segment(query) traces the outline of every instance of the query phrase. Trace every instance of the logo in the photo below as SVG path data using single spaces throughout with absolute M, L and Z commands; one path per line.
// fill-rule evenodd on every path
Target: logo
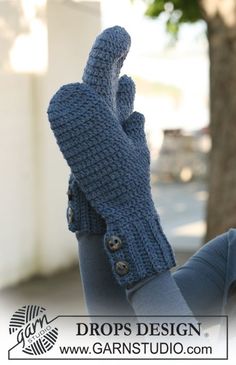
M 139 315 L 138 321 L 135 315 L 128 316 L 114 315 L 74 315 L 59 314 L 48 320 L 45 308 L 38 305 L 25 305 L 12 314 L 9 326 L 9 341 L 8 360 L 28 359 L 35 360 L 95 360 L 99 359 L 110 360 L 130 360 L 141 359 L 146 360 L 171 359 L 229 359 L 228 336 L 228 317 L 223 315 L 219 316 L 198 316 L 198 320 L 193 316 L 170 316 Z M 205 329 L 209 323 L 209 317 L 221 323 L 220 331 L 210 331 L 209 336 L 205 337 Z
M 46 316 L 46 309 L 40 306 L 36 305 L 25 305 L 17 310 L 12 316 L 9 325 L 9 331 L 10 335 L 16 334 L 17 341 L 17 345 L 21 344 L 23 352 L 30 355 L 39 355 L 44 354 L 50 350 L 53 347 L 57 340 L 58 334 L 58 330 L 56 327 L 52 327 Z

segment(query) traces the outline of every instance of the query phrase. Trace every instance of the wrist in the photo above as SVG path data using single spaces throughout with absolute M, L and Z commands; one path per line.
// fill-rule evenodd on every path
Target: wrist
M 105 249 L 108 255 L 115 276 L 120 285 L 127 287 L 131 286 L 139 281 L 149 277 L 156 273 L 160 273 L 169 269 L 176 265 L 173 251 L 162 229 L 159 216 L 154 208 L 150 212 L 142 213 L 138 212 L 136 217 L 132 216 L 127 220 L 122 219 L 111 222 L 107 222 L 107 231 L 104 238 Z

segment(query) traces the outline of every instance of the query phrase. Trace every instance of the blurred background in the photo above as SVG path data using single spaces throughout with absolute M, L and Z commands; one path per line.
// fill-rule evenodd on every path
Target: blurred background
M 47 120 L 47 106 L 52 95 L 63 84 L 80 80 L 91 47 L 96 36 L 105 28 L 115 25 L 124 26 L 132 37 L 132 46 L 122 71 L 135 79 L 137 92 L 135 108 L 146 116 L 146 131 L 152 159 L 151 163 L 153 195 L 166 233 L 176 253 L 178 266 L 209 239 L 235 225 L 236 194 L 234 190 L 236 183 L 235 158 L 236 134 L 235 120 L 236 110 L 236 13 L 234 0 L 191 1 L 137 0 L 104 0 L 98 1 L 62 0 L 0 0 L 0 82 L 1 148 L 0 161 L 1 175 L 0 288 L 0 304 L 7 321 L 12 312 L 22 305 L 32 303 L 42 305 L 54 313 L 83 313 L 84 309 L 79 273 L 78 255 L 76 238 L 67 228 L 66 213 L 69 170 L 58 149 Z

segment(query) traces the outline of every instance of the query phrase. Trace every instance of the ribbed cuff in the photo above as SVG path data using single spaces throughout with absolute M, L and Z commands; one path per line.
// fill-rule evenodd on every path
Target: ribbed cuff
M 80 188 L 73 174 L 71 174 L 69 180 L 69 185 L 67 194 L 68 196 L 67 219 L 68 225 L 68 229 L 73 232 L 78 232 L 78 234 L 86 233 L 101 234 L 105 234 L 106 230 L 106 226 L 105 221 L 96 211 L 90 204 L 86 198 L 85 195 Z
M 142 219 L 133 219 L 130 221 L 111 224 L 107 223 L 107 231 L 104 238 L 105 249 L 111 263 L 113 272 L 119 284 L 124 287 L 129 288 L 141 280 L 152 276 L 156 273 L 160 273 L 169 269 L 170 269 L 176 265 L 173 251 L 162 229 L 158 215 L 156 212 L 150 216 L 146 216 Z

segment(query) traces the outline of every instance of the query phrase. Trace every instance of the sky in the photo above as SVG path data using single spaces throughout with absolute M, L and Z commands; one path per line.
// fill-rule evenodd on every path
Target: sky
M 121 72 L 140 79 L 161 85 L 165 85 L 170 89 L 176 89 L 179 93 L 178 100 L 166 92 L 148 96 L 143 93 L 142 88 L 137 87 L 135 108 L 146 116 L 146 129 L 153 137 L 154 143 L 159 143 L 162 129 L 181 128 L 188 130 L 194 130 L 207 126 L 209 118 L 208 112 L 209 68 L 207 42 L 205 34 L 205 25 L 202 21 L 192 25 L 185 25 L 181 27 L 178 41 L 175 46 L 170 46 L 170 37 L 165 30 L 165 15 L 158 19 L 150 19 L 144 16 L 145 6 L 143 0 L 101 0 L 102 20 L 102 28 L 104 29 L 110 26 L 119 25 L 125 27 L 131 36 L 131 48 Z

